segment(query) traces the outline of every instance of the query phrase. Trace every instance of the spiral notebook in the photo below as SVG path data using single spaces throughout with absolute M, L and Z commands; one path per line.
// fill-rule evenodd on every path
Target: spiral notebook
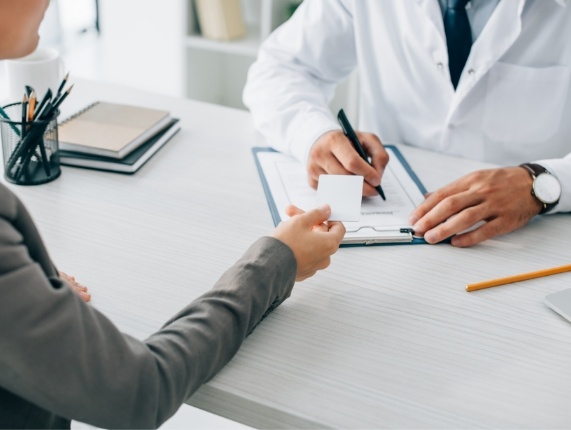
M 153 109 L 130 105 L 99 101 L 88 106 L 70 117 L 59 123 L 58 128 L 58 136 L 60 149 L 70 151 L 121 159 L 143 144 L 151 137 L 169 125 L 172 119 L 168 111 Z

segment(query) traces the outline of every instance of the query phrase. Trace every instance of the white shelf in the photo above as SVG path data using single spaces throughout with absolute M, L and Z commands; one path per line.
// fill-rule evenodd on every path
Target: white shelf
M 220 41 L 207 39 L 199 35 L 190 35 L 185 38 L 185 45 L 189 48 L 207 50 L 224 54 L 232 54 L 256 57 L 261 42 L 259 34 L 259 31 L 252 27 L 248 27 L 246 36 L 242 38 L 231 41 Z
M 200 35 L 198 22 L 193 0 L 187 0 L 187 10 L 185 14 L 186 20 L 186 33 L 182 42 L 185 53 L 185 96 L 194 99 L 244 109 L 241 94 L 246 81 L 248 68 L 255 61 L 261 43 L 273 30 L 283 23 L 287 6 L 295 0 L 241 0 L 242 12 L 247 29 L 247 34 L 244 38 L 228 41 L 218 41 L 205 38 Z

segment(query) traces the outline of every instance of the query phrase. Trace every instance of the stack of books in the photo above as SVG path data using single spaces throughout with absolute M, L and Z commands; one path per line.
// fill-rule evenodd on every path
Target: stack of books
M 65 165 L 111 171 L 123 173 L 134 173 L 147 161 L 180 129 L 179 120 L 172 117 L 168 111 L 159 110 L 121 104 L 105 102 L 95 102 L 58 125 L 58 134 L 60 153 L 60 164 Z

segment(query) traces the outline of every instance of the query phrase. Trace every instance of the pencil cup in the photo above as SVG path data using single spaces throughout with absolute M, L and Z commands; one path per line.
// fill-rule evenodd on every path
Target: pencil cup
M 13 120 L 22 116 L 22 103 L 13 103 L 3 107 L 3 113 L 0 117 L 0 130 L 2 145 L 4 168 L 4 175 L 7 181 L 20 185 L 36 185 L 49 182 L 57 178 L 61 173 L 59 158 L 59 151 L 57 121 L 58 111 L 50 118 L 40 120 L 36 119 L 30 122 Z

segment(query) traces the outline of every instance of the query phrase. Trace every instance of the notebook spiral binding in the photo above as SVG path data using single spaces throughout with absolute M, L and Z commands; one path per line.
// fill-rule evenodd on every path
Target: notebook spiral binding
M 76 118 L 92 108 L 96 105 L 100 103 L 99 101 L 95 101 L 72 115 L 57 123 L 59 124 L 60 126 Z

